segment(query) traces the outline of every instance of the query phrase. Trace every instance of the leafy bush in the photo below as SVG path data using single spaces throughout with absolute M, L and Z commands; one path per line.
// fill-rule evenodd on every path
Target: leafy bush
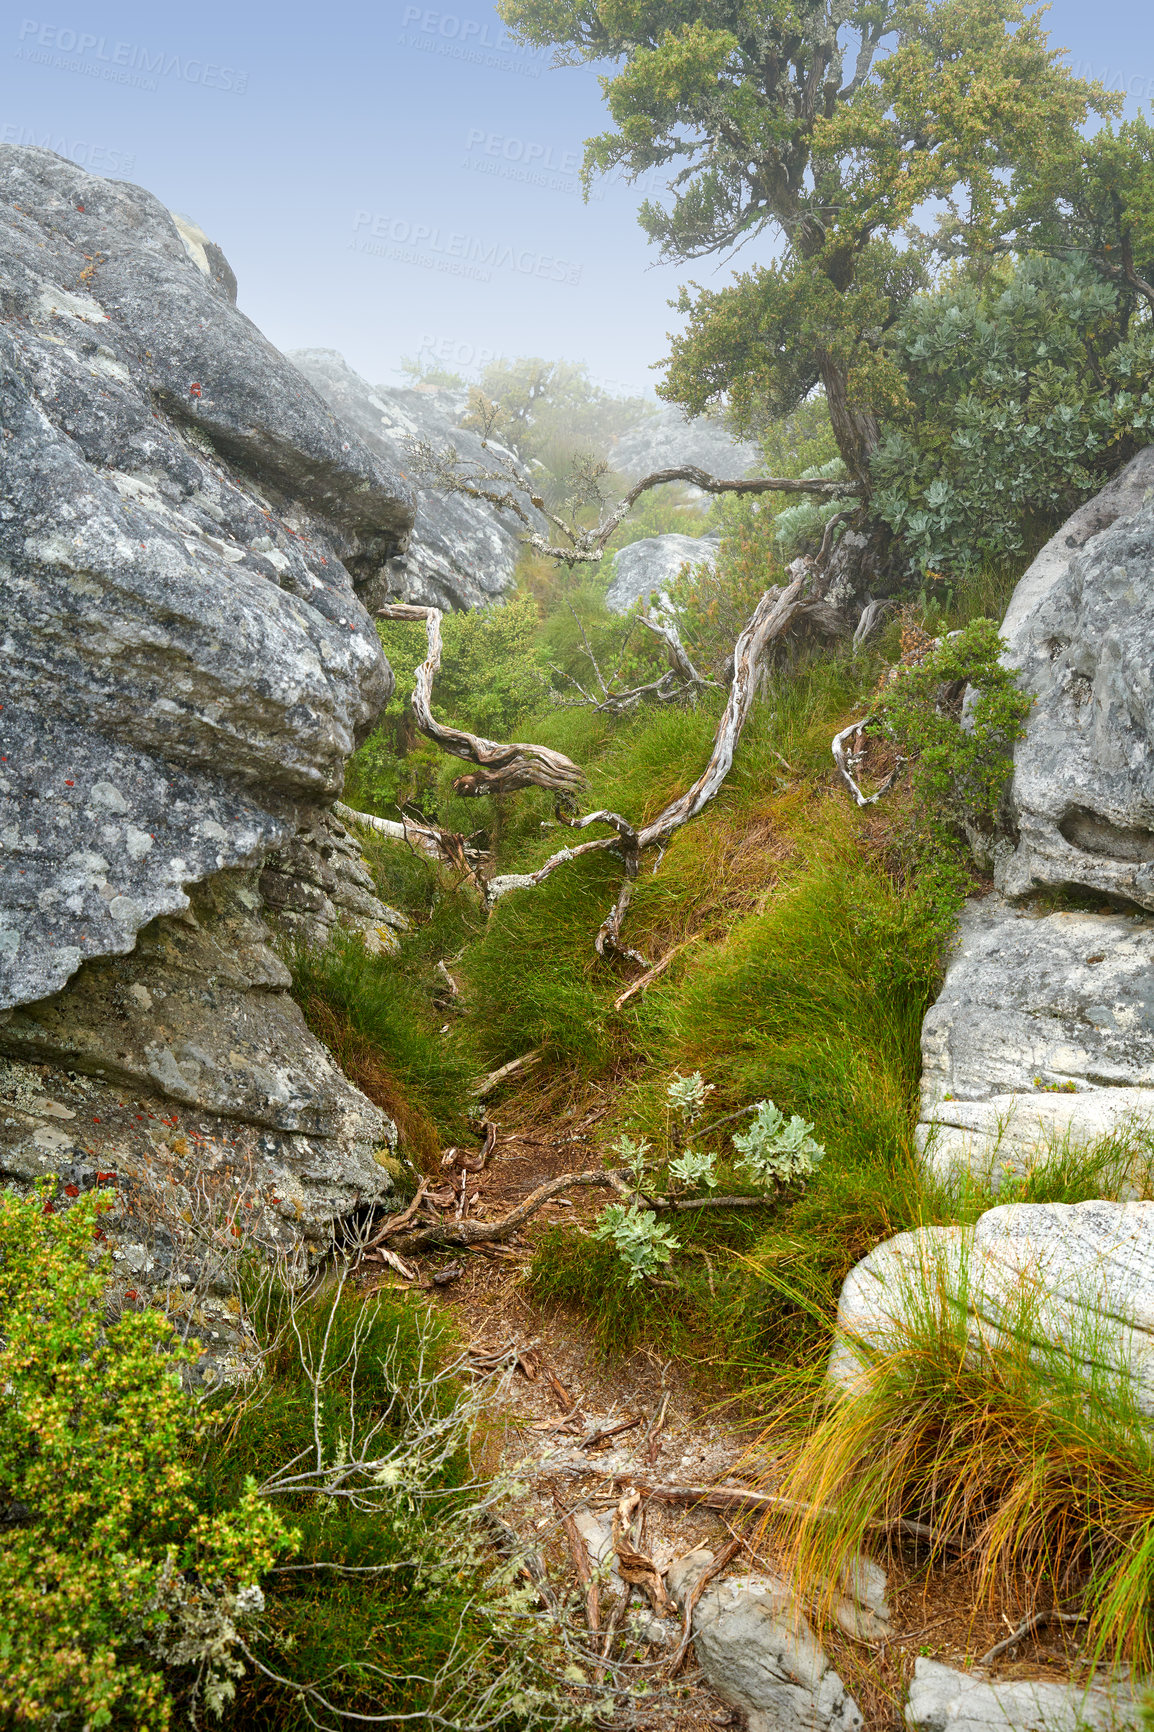
M 667 1228 L 660 1226 L 652 1210 L 642 1210 L 636 1202 L 628 1205 L 611 1204 L 602 1212 L 592 1231 L 594 1239 L 612 1241 L 628 1273 L 628 1281 L 631 1286 L 652 1275 L 671 1261 L 673 1251 L 680 1248 L 680 1242 Z
M 1132 314 L 1128 303 L 1089 263 L 1070 258 L 1031 257 L 989 271 L 979 283 L 963 276 L 936 293 L 917 297 L 890 337 L 890 348 L 905 378 L 909 410 L 894 415 L 873 464 L 874 510 L 896 532 L 915 564 L 955 575 L 1024 548 L 1032 523 L 1055 524 L 1099 488 L 1115 465 L 1148 439 L 1154 424 L 1154 324 Z
M 751 1128 L 746 1132 L 734 1134 L 732 1141 L 739 1152 L 738 1164 L 760 1188 L 770 1190 L 778 1183 L 792 1183 L 813 1173 L 824 1156 L 825 1149 L 812 1138 L 813 1126 L 795 1114 L 788 1121 L 771 1101 L 761 1100 Z
M 127 1310 L 114 1319 L 101 1310 L 109 1260 L 93 1252 L 100 1208 L 92 1193 L 58 1213 L 48 1185 L 29 1198 L 0 1193 L 0 1454 L 0 1596 L 6 1612 L 0 1634 L 0 1710 L 22 1724 L 68 1727 L 166 1728 L 172 1720 L 174 1687 L 219 1715 L 243 1669 L 236 1649 L 264 1606 L 259 1583 L 294 1536 L 282 1516 L 258 1499 L 252 1478 L 239 1474 L 211 1515 L 199 1512 L 195 1457 L 214 1435 L 205 1411 L 182 1386 L 181 1372 L 197 1360 L 197 1344 L 180 1342 L 166 1318 L 151 1310 Z
M 262 1355 L 261 1381 L 220 1398 L 221 1442 L 203 1461 L 202 1496 L 208 1510 L 229 1506 L 239 1486 L 252 1477 L 297 1526 L 295 1547 L 265 1581 L 266 1610 L 252 1645 L 253 1663 L 237 1690 L 236 1724 L 254 1732 L 286 1732 L 347 1724 L 358 1715 L 455 1727 L 485 1726 L 506 1731 L 580 1723 L 581 1713 L 559 1697 L 542 1663 L 550 1661 L 519 1575 L 522 1559 L 493 1556 L 491 1522 L 510 1494 L 505 1482 L 478 1478 L 470 1460 L 471 1439 L 491 1392 L 464 1387 L 456 1373 L 454 1336 L 444 1322 L 386 1289 L 365 1295 L 339 1279 L 309 1292 L 293 1290 L 267 1271 L 247 1286 L 244 1308 Z
M 879 700 L 878 711 L 887 733 L 913 764 L 914 789 L 925 816 L 936 829 L 965 823 L 987 833 L 992 830 L 1002 792 L 1009 774 L 1012 745 L 1021 735 L 1033 700 L 1019 689 L 1013 671 L 1001 660 L 1005 648 L 994 621 L 979 618 L 959 632 L 947 636 L 920 663 L 899 669 Z

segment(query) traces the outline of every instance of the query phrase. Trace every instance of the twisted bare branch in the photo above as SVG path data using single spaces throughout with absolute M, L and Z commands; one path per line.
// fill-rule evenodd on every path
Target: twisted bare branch
M 445 751 L 477 766 L 475 773 L 457 778 L 453 785 L 457 793 L 472 797 L 484 792 L 505 793 L 532 785 L 570 794 L 584 785 L 584 773 L 564 754 L 541 746 L 522 743 L 502 744 L 438 722 L 432 712 L 432 685 L 440 666 L 442 649 L 441 630 L 442 612 L 438 608 L 396 603 L 379 609 L 379 617 L 389 620 L 425 621 L 427 656 L 416 672 L 411 704 L 419 729 Z

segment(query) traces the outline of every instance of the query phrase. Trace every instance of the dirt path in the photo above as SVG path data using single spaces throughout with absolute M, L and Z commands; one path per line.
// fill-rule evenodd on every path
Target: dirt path
M 613 1508 L 630 1485 L 766 1486 L 768 1461 L 756 1427 L 741 1425 L 702 1372 L 649 1348 L 605 1362 L 596 1352 L 585 1316 L 536 1303 L 525 1282 L 536 1247 L 554 1225 L 587 1231 L 607 1201 L 604 1191 L 578 1189 L 545 1205 L 506 1247 L 421 1258 L 422 1297 L 450 1317 L 471 1357 L 472 1375 L 493 1380 L 492 1428 L 486 1441 L 488 1467 L 514 1469 L 527 1491 L 509 1515 L 521 1538 L 540 1556 L 549 1578 L 577 1588 L 577 1572 L 562 1516 L 574 1516 L 589 1554 L 608 1550 Z M 920 1652 L 962 1667 L 1006 1633 L 1007 1606 L 976 1604 L 972 1585 L 961 1575 L 929 1575 L 915 1559 L 894 1559 L 888 1575 L 893 1632 L 879 1649 L 825 1631 L 821 1639 L 872 1728 L 902 1727 L 901 1704 L 914 1659 Z M 466 1184 L 471 1220 L 500 1218 L 547 1178 L 601 1164 L 598 1123 L 608 1109 L 584 1099 L 561 1107 L 542 1092 L 501 1106 L 496 1148 L 484 1172 Z M 780 1570 L 780 1563 L 756 1519 L 664 1504 L 647 1499 L 638 1544 L 660 1571 L 692 1549 L 717 1550 L 739 1535 L 747 1543 L 730 1568 Z M 741 1723 L 702 1680 L 691 1650 L 676 1682 L 677 1698 L 656 1704 L 652 1725 L 689 1732 Z M 653 1620 L 638 1588 L 629 1614 L 635 1638 L 630 1651 L 664 1677 L 679 1635 L 676 1620 Z M 1077 1648 L 1059 1635 L 1052 1648 L 1030 1643 L 1021 1662 L 1007 1656 L 997 1675 L 1068 1676 Z M 452 1264 L 461 1272 L 445 1287 L 423 1285 Z M 370 1276 L 365 1286 L 395 1283 L 395 1275 Z M 611 1610 L 613 1586 L 607 1582 L 604 1597 Z

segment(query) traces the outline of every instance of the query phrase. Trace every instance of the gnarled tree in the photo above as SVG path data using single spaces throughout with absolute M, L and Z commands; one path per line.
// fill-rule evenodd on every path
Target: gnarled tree
M 691 0 L 501 0 L 500 13 L 515 34 L 534 45 L 556 47 L 563 62 L 615 61 L 618 68 L 602 80 L 613 127 L 587 143 L 585 176 L 622 169 L 633 180 L 660 168 L 670 170 L 669 199 L 643 203 L 639 221 L 670 263 L 729 253 L 767 233 L 781 248 L 774 264 L 759 264 L 720 290 L 685 289 L 680 303 L 689 325 L 674 342 L 662 394 L 694 412 L 722 402 L 743 430 L 792 410 L 820 383 L 847 474 L 867 493 L 880 418 L 904 394 L 901 374 L 887 350 L 886 333 L 941 257 L 977 258 L 1001 242 L 1014 223 L 1015 173 L 1032 164 L 1075 160 L 1088 114 L 1111 112 L 1118 101 L 1063 68 L 1028 0 L 723 0 L 705 10 Z M 884 533 L 862 516 L 833 554 L 849 581 L 859 585 L 885 558 Z M 917 229 L 929 210 L 938 213 L 933 233 Z

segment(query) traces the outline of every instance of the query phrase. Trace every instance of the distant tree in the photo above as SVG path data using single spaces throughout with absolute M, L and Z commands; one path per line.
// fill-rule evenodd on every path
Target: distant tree
M 1116 110 L 1119 99 L 1071 75 L 1049 44 L 1030 0 L 721 0 L 706 7 L 697 0 L 501 0 L 501 16 L 522 39 L 558 48 L 563 61 L 618 61 L 602 82 L 613 127 L 587 143 L 585 177 L 616 169 L 632 179 L 662 167 L 672 170 L 667 202 L 643 202 L 640 223 L 671 263 L 731 252 L 764 232 L 776 233 L 783 249 L 776 263 L 751 269 L 720 290 L 685 288 L 678 303 L 689 324 L 674 340 L 662 395 L 696 413 L 725 402 L 740 431 L 794 410 L 820 384 L 824 389 L 837 446 L 849 476 L 868 486 L 882 418 L 908 407 L 905 380 L 885 338 L 941 258 L 987 255 L 1003 244 L 1025 169 L 1047 161 L 1072 170 L 1087 117 Z

